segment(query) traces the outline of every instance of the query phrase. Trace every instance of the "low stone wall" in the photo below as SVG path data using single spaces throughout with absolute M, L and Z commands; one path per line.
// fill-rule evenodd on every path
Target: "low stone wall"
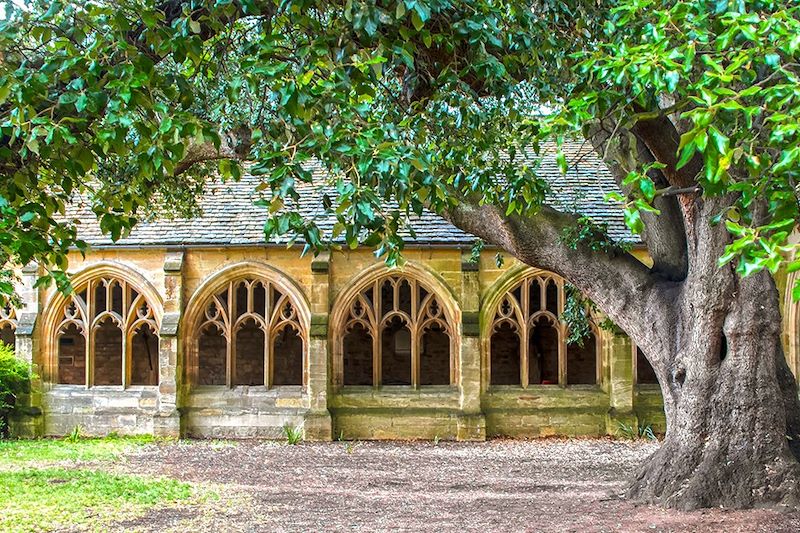
M 263 438 L 278 439 L 284 436 L 284 426 L 304 427 L 305 416 L 309 411 L 308 399 L 299 386 L 285 386 L 268 390 L 263 387 L 252 387 L 244 386 L 229 388 L 222 386 L 199 386 L 192 389 L 187 396 L 185 405 L 180 409 L 185 436 L 199 438 Z
M 572 386 L 566 387 L 534 385 L 524 389 L 513 387 L 504 388 L 496 387 L 491 389 L 483 395 L 481 405 L 486 418 L 486 432 L 488 437 L 499 436 L 516 437 L 577 436 L 601 436 L 607 434 L 606 418 L 609 411 L 609 395 L 596 386 Z
M 338 438 L 366 440 L 395 439 L 431 439 L 438 438 L 452 440 L 459 438 L 459 426 L 463 417 L 460 407 L 460 398 L 458 390 L 454 387 L 444 386 L 434 386 L 411 390 L 407 387 L 395 387 L 387 386 L 375 391 L 372 387 L 349 387 L 329 397 L 329 407 L 333 421 L 333 437 Z
M 649 424 L 656 433 L 662 433 L 666 432 L 666 419 L 663 407 L 663 400 L 661 391 L 658 385 L 638 385 L 636 389 L 635 396 L 634 409 L 638 419 L 639 426 L 642 427 Z
M 64 385 L 57 385 L 42 394 L 43 430 L 45 436 L 61 436 L 69 433 L 78 425 L 81 429 L 81 434 L 100 436 L 115 433 L 122 435 L 150 434 L 154 432 L 153 416 L 158 412 L 158 391 L 156 386 L 131 387 L 123 390 L 119 387 L 103 387 L 99 386 L 88 389 L 82 386 Z

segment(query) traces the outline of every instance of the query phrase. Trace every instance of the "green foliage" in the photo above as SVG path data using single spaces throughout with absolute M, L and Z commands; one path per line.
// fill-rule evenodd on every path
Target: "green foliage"
M 569 283 L 565 283 L 565 303 L 564 310 L 559 317 L 567 326 L 568 334 L 567 343 L 582 346 L 584 341 L 592 332 L 592 315 L 602 316 L 601 311 L 593 301 L 582 294 L 578 288 Z M 607 330 L 617 334 L 622 333 L 620 329 L 606 316 L 596 325 L 601 329 Z
M 370 246 L 391 265 L 400 264 L 409 217 L 427 208 L 439 213 L 460 203 L 497 205 L 508 217 L 538 214 L 551 188 L 537 171 L 547 150 L 564 172 L 572 165 L 558 146 L 608 119 L 616 123 L 610 143 L 620 143 L 641 122 L 670 112 L 690 124 L 675 154 L 654 162 L 640 158 L 632 149 L 625 160 L 627 197 L 616 197 L 634 234 L 644 230 L 643 211 L 657 215 L 656 198 L 675 191 L 657 188 L 652 175 L 691 168 L 700 195 L 735 195 L 736 204 L 709 222 L 725 224 L 733 236 L 719 263 L 734 262 L 743 276 L 765 268 L 775 272 L 795 246 L 787 241 L 798 217 L 797 181 L 800 156 L 800 4 L 763 0 L 652 0 L 543 2 L 531 10 L 529 2 L 481 0 L 316 1 L 312 0 L 222 2 L 216 0 L 94 0 L 86 2 L 31 3 L 25 9 L 11 8 L 0 26 L 0 263 L 24 264 L 34 258 L 49 269 L 42 282 L 55 281 L 65 290 L 68 248 L 83 250 L 74 222 L 62 214 L 69 199 L 80 193 L 112 240 L 124 236 L 135 223 L 155 214 L 192 214 L 210 166 L 225 180 L 242 175 L 241 159 L 252 161 L 247 170 L 262 178 L 260 203 L 271 210 L 264 227 L 267 238 L 289 235 L 314 253 L 328 246 Z M 605 253 L 618 251 L 602 230 L 583 219 L 563 238 Z M 294 210 L 300 190 L 319 189 L 325 216 L 336 221 L 329 232 Z M 321 180 L 308 170 L 311 159 L 321 162 L 330 178 Z
M 700 191 L 707 197 L 735 193 L 736 203 L 709 222 L 725 222 L 733 237 L 719 261 L 721 265 L 736 260 L 738 271 L 745 276 L 766 268 L 774 274 L 795 246 L 786 241 L 798 218 L 798 164 L 800 135 L 800 4 L 774 1 L 748 0 L 703 0 L 691 2 L 665 2 L 657 0 L 628 0 L 609 9 L 596 45 L 575 54 L 576 89 L 550 120 L 554 132 L 580 131 L 599 117 L 614 117 L 625 130 L 664 111 L 677 114 L 691 126 L 681 138 L 676 169 L 691 168 Z M 626 222 L 635 233 L 642 230 L 641 210 L 654 211 L 653 200 L 666 191 L 656 190 L 648 172 L 665 169 L 665 163 L 638 162 L 625 181 L 633 189 L 625 202 Z M 755 216 L 760 201 L 764 201 L 765 212 Z M 800 268 L 792 262 L 790 269 Z
M 658 440 L 650 424 L 646 424 L 644 423 L 636 426 L 619 421 L 618 424 L 618 435 L 627 440 L 643 440 L 654 441 Z
M 595 222 L 590 218 L 585 216 L 579 216 L 574 225 L 566 227 L 562 232 L 561 239 L 563 243 L 573 250 L 578 248 L 578 246 L 585 246 L 594 251 L 601 251 L 605 253 L 614 254 L 625 253 L 631 250 L 631 244 L 627 242 L 621 242 L 611 239 L 608 235 L 608 229 L 607 224 L 599 224 Z
M 26 363 L 16 358 L 12 347 L 0 342 L 0 435 L 6 434 L 6 426 L 9 416 L 15 409 L 17 397 L 21 394 L 30 393 L 31 377 L 30 369 Z
M 296 445 L 302 443 L 303 439 L 303 429 L 300 427 L 295 427 L 287 423 L 283 427 L 283 431 L 288 445 Z

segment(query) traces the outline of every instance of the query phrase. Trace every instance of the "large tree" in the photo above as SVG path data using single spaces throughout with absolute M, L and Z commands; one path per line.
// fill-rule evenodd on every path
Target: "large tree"
M 65 288 L 66 254 L 73 247 L 82 248 L 73 222 L 58 215 L 75 194 L 92 203 L 103 229 L 116 239 L 143 217 L 191 213 L 210 173 L 233 180 L 244 170 L 264 177 L 261 189 L 272 214 L 265 224 L 266 235 L 294 234 L 314 252 L 334 242 L 371 245 L 392 264 L 402 259 L 401 232 L 409 216 L 427 208 L 526 263 L 554 271 L 574 283 L 642 348 L 661 382 L 668 427 L 666 439 L 629 487 L 631 498 L 683 508 L 795 503 L 800 493 L 800 415 L 796 383 L 785 362 L 780 339 L 779 296 L 772 276 L 794 250 L 787 242 L 797 220 L 800 149 L 800 8 L 780 2 L 740 0 L 511 1 L 407 0 L 203 0 L 48 2 L 8 3 L 0 33 L 0 261 L 20 264 L 36 259 Z M 573 163 L 558 148 L 564 139 L 585 139 L 607 163 L 624 194 L 611 196 L 654 260 L 648 268 L 585 216 L 548 205 L 548 186 L 529 162 L 550 146 L 565 171 Z M 291 210 L 301 184 L 335 186 L 323 199 L 329 215 L 338 220 L 331 235 Z M 328 184 L 313 183 L 305 164 L 314 157 L 329 170 Z

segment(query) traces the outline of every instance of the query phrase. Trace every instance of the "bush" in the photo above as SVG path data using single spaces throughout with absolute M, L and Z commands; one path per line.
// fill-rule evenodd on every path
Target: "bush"
M 9 437 L 8 416 L 15 410 L 17 395 L 30 393 L 31 376 L 30 369 L 26 363 L 17 359 L 12 347 L 0 342 L 0 437 Z

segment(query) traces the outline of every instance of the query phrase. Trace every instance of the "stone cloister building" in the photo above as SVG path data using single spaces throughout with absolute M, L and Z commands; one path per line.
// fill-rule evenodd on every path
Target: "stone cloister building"
M 262 228 L 266 213 L 252 205 L 257 178 L 247 177 L 236 183 L 212 183 L 202 201 L 203 215 L 197 219 L 145 222 L 116 244 L 101 235 L 90 211 L 77 201 L 70 216 L 82 218 L 81 237 L 93 247 L 84 257 L 77 253 L 71 258 L 72 294 L 32 288 L 40 269 L 32 264 L 21 270 L 21 308 L 0 310 L 0 334 L 39 375 L 22 415 L 13 420 L 15 432 L 25 435 L 64 435 L 79 425 L 85 434 L 138 434 L 202 437 L 281 437 L 285 424 L 303 428 L 306 439 L 434 438 L 472 440 L 495 436 L 602 435 L 618 432 L 620 424 L 650 424 L 657 430 L 665 430 L 660 391 L 646 360 L 626 336 L 595 327 L 582 345 L 566 343 L 567 329 L 560 317 L 565 305 L 565 281 L 553 274 L 518 263 L 509 256 L 498 266 L 494 250 L 485 249 L 477 262 L 470 261 L 474 239 L 429 213 L 411 222 L 417 234 L 408 241 L 403 268 L 388 269 L 369 249 L 334 251 L 315 257 L 301 257 L 299 247 L 264 243 Z M 554 199 L 572 198 L 570 188 L 584 190 L 579 207 L 610 227 L 611 236 L 629 238 L 618 214 L 602 198 L 614 183 L 589 154 L 584 160 L 592 172 L 572 170 L 563 189 L 554 188 Z M 798 371 L 797 309 L 787 294 L 785 347 L 793 370 Z M 300 207 L 312 218 L 320 196 L 310 190 Z

